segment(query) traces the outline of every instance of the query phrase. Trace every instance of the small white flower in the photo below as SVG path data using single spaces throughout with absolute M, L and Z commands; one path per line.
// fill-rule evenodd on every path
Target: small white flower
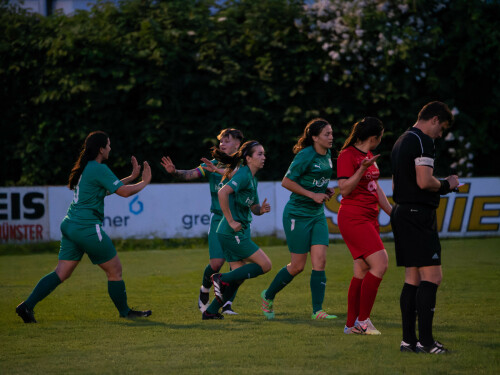
M 464 138 L 464 136 L 459 136 L 458 138 L 460 142 L 463 142 Z
M 471 143 L 469 142 L 467 142 L 464 147 L 467 149 L 469 149 L 471 147 Z
M 191 31 L 189 31 L 186 33 L 190 36 L 192 36 L 196 35 L 195 31 L 190 30 Z
M 349 70 L 344 70 L 344 74 L 346 75 L 350 75 L 353 73 Z
M 393 54 L 395 53 L 394 50 L 388 50 L 388 52 L 387 52 L 389 56 L 395 55 Z
M 456 169 L 458 165 L 456 164 L 458 163 L 454 162 L 450 165 L 450 168 L 455 169 Z
M 445 141 L 451 141 L 455 140 L 455 138 L 452 132 L 449 132 L 445 138 Z
M 329 75 L 327 72 L 323 77 L 324 82 L 328 82 L 329 80 Z
M 457 107 L 454 107 L 451 111 L 451 113 L 454 115 L 452 116 L 456 116 L 460 113 Z
M 456 154 L 456 149 L 454 148 L 449 148 L 448 150 L 449 152 L 452 156 Z
M 469 160 L 473 160 L 474 158 L 474 156 L 471 152 L 470 154 L 469 152 L 468 157 Z
M 473 163 L 469 162 L 466 164 L 467 169 L 468 168 L 471 168 L 475 165 Z
M 458 163 L 459 165 L 463 165 L 467 162 L 467 158 L 465 157 L 461 157 L 463 158 L 459 159 Z
M 225 17 L 220 17 L 216 20 L 219 22 L 223 22 L 226 21 L 227 18 Z

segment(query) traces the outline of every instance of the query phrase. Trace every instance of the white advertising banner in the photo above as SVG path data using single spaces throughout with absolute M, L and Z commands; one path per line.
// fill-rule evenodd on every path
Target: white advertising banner
M 189 238 L 206 236 L 209 228 L 210 218 L 210 195 L 207 183 L 185 183 L 183 184 L 152 184 L 139 193 L 129 198 L 123 198 L 113 194 L 105 199 L 105 216 L 103 224 L 104 229 L 111 238 Z M 39 242 L 60 239 L 59 226 L 73 197 L 73 193 L 66 187 L 59 186 L 51 187 L 22 187 L 0 188 L 0 243 Z M 459 193 L 452 193 L 442 198 L 437 213 L 440 237 L 500 236 L 500 178 L 470 178 L 461 180 L 462 186 Z M 254 218 L 252 225 L 252 232 L 254 236 L 275 235 L 284 238 L 282 222 L 282 213 L 291 193 L 283 188 L 279 182 L 260 182 L 258 186 L 259 197 L 261 202 L 266 198 L 271 205 L 271 212 Z M 324 205 L 331 238 L 341 238 L 337 223 L 337 214 L 340 203 L 341 196 L 337 195 Z M 381 236 L 392 237 L 389 218 L 383 211 L 379 217 Z M 392 180 L 380 180 L 380 184 L 392 204 Z M 337 181 L 332 181 L 329 187 L 335 187 L 338 195 Z

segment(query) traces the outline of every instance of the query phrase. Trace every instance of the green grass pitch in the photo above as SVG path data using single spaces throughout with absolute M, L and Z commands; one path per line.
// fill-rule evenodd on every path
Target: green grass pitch
M 277 271 L 289 261 L 289 251 L 283 246 L 263 247 L 274 263 L 270 273 L 245 282 L 240 289 L 233 306 L 240 315 L 227 317 L 222 321 L 202 321 L 196 304 L 203 270 L 208 260 L 208 249 L 170 249 L 130 251 L 120 253 L 130 306 L 140 309 L 150 308 L 154 312 L 150 318 L 132 321 L 120 318 L 107 294 L 107 284 L 104 272 L 85 257 L 71 278 L 61 285 L 35 308 L 38 324 L 24 324 L 15 313 L 16 304 L 25 299 L 40 278 L 54 269 L 57 261 L 56 248 L 53 254 L 13 255 L 0 255 L 0 374 L 99 374 L 137 373 L 150 374 L 449 374 L 499 374 L 500 335 L 498 322 L 500 303 L 500 238 L 443 240 L 443 281 L 438 293 L 433 334 L 453 352 L 449 355 L 437 356 L 399 352 L 401 333 L 399 302 L 404 270 L 395 266 L 393 242 L 386 242 L 390 263 L 371 315 L 372 320 L 383 335 L 376 337 L 343 334 L 347 305 L 347 290 L 352 274 L 352 260 L 344 243 L 334 243 L 329 246 L 326 272 L 328 280 L 324 305 L 325 310 L 338 315 L 339 319 L 328 321 L 312 321 L 309 282 L 310 266 L 276 297 L 275 304 L 276 320 L 267 322 L 261 313 L 259 294 L 271 281 Z

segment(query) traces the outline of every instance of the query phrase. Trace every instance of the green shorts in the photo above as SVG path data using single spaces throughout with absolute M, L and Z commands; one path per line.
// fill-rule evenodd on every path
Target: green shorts
M 80 261 L 86 252 L 93 264 L 102 264 L 112 259 L 117 253 L 115 248 L 111 240 L 99 224 L 84 225 L 75 223 L 65 218 L 62 222 L 60 227 L 62 234 L 60 245 L 59 260 L 65 260 Z
M 328 246 L 329 242 L 329 233 L 326 218 L 324 214 L 310 218 L 305 218 L 288 215 L 284 212 L 283 217 L 283 225 L 289 250 L 291 253 L 304 254 L 310 251 L 311 246 L 316 245 L 323 245 Z
M 211 215 L 210 226 L 208 234 L 209 258 L 212 259 L 224 259 L 225 257 L 216 232 L 220 222 L 223 216 L 218 214 L 212 213 Z
M 247 258 L 254 254 L 260 247 L 251 240 L 250 235 L 250 230 L 243 232 L 244 233 L 239 232 L 235 235 L 217 234 L 218 238 L 223 250 L 225 259 L 229 262 L 233 262 L 242 260 Z

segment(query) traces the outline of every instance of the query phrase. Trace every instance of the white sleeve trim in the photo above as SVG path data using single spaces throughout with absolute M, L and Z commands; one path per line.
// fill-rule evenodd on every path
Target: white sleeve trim
M 422 157 L 424 156 L 415 158 L 415 165 L 418 166 L 428 166 L 433 168 L 434 166 L 434 159 L 429 157 Z

